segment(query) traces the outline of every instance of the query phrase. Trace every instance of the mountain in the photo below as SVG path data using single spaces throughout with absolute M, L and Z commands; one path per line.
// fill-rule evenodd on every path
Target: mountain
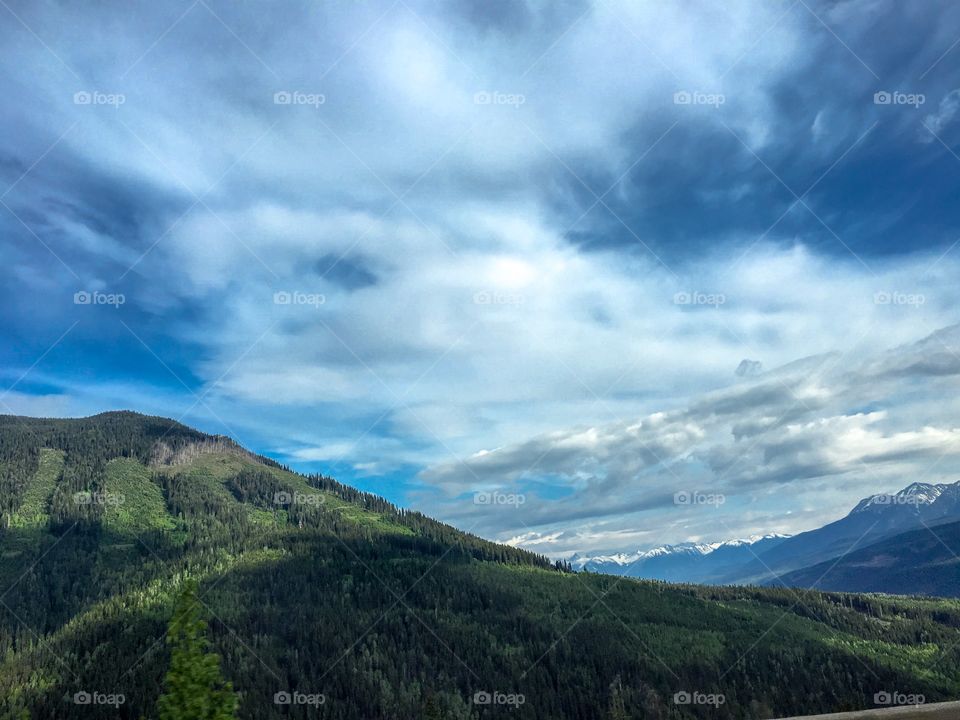
M 960 597 L 960 522 L 951 522 L 895 535 L 843 556 L 782 576 L 778 581 L 790 586 L 843 591 Z
M 68 420 L 0 416 L 0 719 L 154 718 L 172 654 L 164 638 L 182 588 L 198 583 L 197 600 L 209 622 L 203 633 L 239 699 L 239 718 L 481 718 L 501 714 L 530 719 L 639 718 L 764 718 L 870 707 L 876 692 L 908 689 L 932 701 L 960 697 L 960 607 L 943 600 L 855 596 L 778 588 L 685 586 L 576 572 L 537 555 L 483 540 L 320 475 L 302 476 L 223 437 L 208 435 L 167 419 L 122 412 Z
M 721 582 L 752 583 L 767 583 L 787 573 L 844 555 L 901 532 L 935 525 L 960 519 L 960 483 L 934 485 L 922 483 L 913 483 L 896 493 L 872 495 L 860 501 L 847 516 L 817 529 L 795 535 L 772 548 L 765 550 L 743 565 L 720 578 Z
M 673 545 L 666 545 L 643 551 L 594 556 L 575 556 L 569 561 L 575 569 L 608 574 L 676 582 L 707 583 L 727 575 L 765 550 L 774 547 L 788 537 L 783 535 L 773 534 L 744 539 L 710 543 L 685 543 Z
M 649 550 L 593 556 L 574 556 L 570 561 L 574 569 L 614 575 L 682 583 L 779 585 L 843 591 L 952 596 L 960 595 L 953 550 L 960 554 L 960 543 L 952 544 L 960 516 L 960 483 L 942 484 L 913 483 L 894 494 L 876 494 L 860 500 L 847 516 L 825 526 L 795 536 L 769 535 L 725 542 L 666 545 Z M 938 541 L 928 528 L 945 528 L 936 532 L 947 544 Z

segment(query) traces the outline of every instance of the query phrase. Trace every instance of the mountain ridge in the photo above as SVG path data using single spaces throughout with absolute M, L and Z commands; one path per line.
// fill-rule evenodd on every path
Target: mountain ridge
M 643 551 L 612 553 L 597 555 L 576 554 L 569 560 L 574 568 L 617 575 L 684 582 L 731 585 L 754 584 L 770 585 L 780 583 L 784 577 L 807 577 L 797 572 L 830 561 L 904 532 L 960 520 L 960 482 L 937 484 L 914 482 L 893 493 L 876 493 L 863 498 L 844 516 L 823 526 L 790 536 L 776 533 L 752 536 L 743 540 L 732 540 L 709 543 L 680 543 L 665 545 Z M 739 547 L 747 551 L 722 558 L 723 551 Z
M 691 573 L 693 564 L 703 565 L 702 561 L 718 552 L 723 556 L 725 550 L 753 549 L 757 545 L 768 545 L 784 539 L 790 536 L 775 533 L 744 538 L 706 543 L 698 542 L 667 544 L 631 553 L 617 553 L 606 555 L 574 555 L 567 560 L 574 569 L 654 579 L 686 581 L 686 573 Z M 709 568 L 699 567 L 697 571 L 704 577 L 709 572 Z M 733 561 L 729 558 L 723 558 L 726 565 Z
M 877 690 L 910 686 L 933 700 L 960 696 L 960 655 L 933 662 L 916 640 L 948 649 L 960 643 L 960 608 L 939 600 L 882 599 L 807 592 L 799 606 L 793 590 L 694 587 L 576 572 L 531 553 L 484 540 L 321 475 L 302 475 L 171 420 L 134 414 L 110 414 L 72 420 L 0 418 L 0 572 L 5 613 L 0 613 L 0 718 L 151 718 L 171 656 L 164 639 L 178 592 L 190 581 L 209 616 L 208 639 L 237 695 L 242 720 L 306 715 L 276 699 L 298 694 L 323 699 L 323 715 L 334 720 L 423 717 L 478 720 L 492 711 L 476 698 L 514 698 L 510 716 L 535 720 L 579 719 L 617 712 L 619 717 L 695 720 L 702 709 L 675 701 L 691 691 L 725 699 L 710 715 L 729 720 L 867 707 Z M 125 698 L 118 708 L 75 701 L 102 696 Z M 892 627 L 878 622 L 893 615 L 901 619 Z
M 779 578 L 777 582 L 790 586 L 844 592 L 879 592 L 891 594 L 960 597 L 960 521 L 944 523 L 930 528 L 910 530 L 876 542 L 842 557 L 791 572 Z

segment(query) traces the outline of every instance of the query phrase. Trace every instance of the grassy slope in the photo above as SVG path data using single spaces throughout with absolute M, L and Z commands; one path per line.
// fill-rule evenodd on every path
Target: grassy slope
M 196 458 L 189 465 L 156 468 L 158 472 L 167 474 L 186 473 L 190 481 L 201 484 L 226 503 L 238 503 L 224 484 L 244 468 L 256 467 L 268 471 L 292 492 L 311 495 L 321 495 L 323 504 L 328 511 L 337 513 L 345 520 L 374 528 L 378 530 L 410 535 L 411 530 L 393 522 L 386 516 L 368 511 L 355 504 L 347 502 L 332 494 L 319 491 L 308 484 L 303 476 L 272 466 L 262 466 L 241 455 L 232 453 L 208 453 Z M 249 517 L 256 522 L 267 524 L 274 523 L 273 513 L 248 505 L 247 510 Z
M 149 469 L 134 459 L 126 458 L 117 458 L 107 463 L 105 484 L 106 502 L 102 522 L 106 529 L 122 535 L 135 535 L 151 529 L 161 529 L 172 530 L 177 527 L 177 523 L 168 510 L 162 490 L 153 480 Z
M 61 450 L 41 449 L 38 471 L 28 483 L 25 489 L 20 507 L 11 519 L 11 527 L 22 528 L 37 528 L 45 526 L 49 519 L 48 510 L 48 503 L 62 469 L 64 460 L 64 454 Z

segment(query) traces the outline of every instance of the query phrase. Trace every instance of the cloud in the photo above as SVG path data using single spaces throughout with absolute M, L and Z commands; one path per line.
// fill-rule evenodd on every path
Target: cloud
M 456 498 L 444 506 L 458 518 L 468 518 L 518 544 L 546 542 L 559 554 L 584 547 L 583 527 L 606 528 L 590 541 L 595 549 L 611 549 L 614 538 L 637 524 L 660 528 L 657 537 L 677 541 L 688 537 L 664 537 L 664 533 L 690 533 L 696 523 L 699 536 L 725 537 L 747 509 L 773 516 L 787 493 L 793 506 L 813 502 L 825 514 L 842 514 L 862 495 L 936 473 L 939 478 L 957 468 L 960 457 L 960 432 L 952 412 L 939 399 L 960 387 L 960 366 L 937 365 L 932 373 L 927 360 L 939 350 L 960 358 L 960 326 L 950 326 L 916 342 L 870 356 L 844 357 L 832 354 L 793 363 L 691 401 L 686 407 L 624 422 L 557 431 L 456 461 L 439 464 L 421 473 L 422 480 L 442 488 L 453 499 L 469 488 L 527 493 L 526 502 L 516 511 L 466 505 Z M 722 495 L 726 499 L 717 511 L 695 506 L 675 507 L 676 492 Z M 547 479 L 569 491 L 548 501 L 537 484 Z M 766 531 L 798 529 L 783 515 Z M 856 410 L 871 403 L 884 409 Z M 904 393 L 903 380 L 908 378 L 910 391 Z
M 9 391 L 0 395 L 0 413 L 38 417 L 55 417 L 70 414 L 70 409 L 73 405 L 72 398 L 63 394 L 34 394 Z
M 921 12 L 884 2 L 769 4 L 583 2 L 334 4 L 291 2 L 271 14 L 251 5 L 211 1 L 185 9 L 107 2 L 91 10 L 22 2 L 10 5 L 35 34 L 12 22 L 0 27 L 0 52 L 13 71 L 0 80 L 10 107 L 0 123 L 1 233 L 2 366 L 11 379 L 30 371 L 24 395 L 76 397 L 63 412 L 132 404 L 232 434 L 303 468 L 329 470 L 450 519 L 480 517 L 484 533 L 519 538 L 526 523 L 565 522 L 553 545 L 640 537 L 632 522 L 684 539 L 702 531 L 674 515 L 655 521 L 643 513 L 671 507 L 673 486 L 708 487 L 733 448 L 774 439 L 822 419 L 889 414 L 860 431 L 903 446 L 880 473 L 935 450 L 936 436 L 905 437 L 928 425 L 934 405 L 911 399 L 902 388 L 952 382 L 956 363 L 935 334 L 921 350 L 913 342 L 956 321 L 956 159 L 938 144 L 915 143 L 925 113 L 945 127 L 954 97 L 944 55 L 960 9 Z M 463 503 L 473 489 L 504 485 L 530 496 L 513 516 Z M 938 111 L 875 105 L 878 75 L 903 90 L 944 98 Z M 791 453 L 772 450 L 768 468 L 719 480 L 772 493 Z M 123 293 L 128 301 L 117 309 L 75 306 L 73 293 L 93 289 Z M 775 505 L 737 507 L 742 523 L 765 521 Z M 811 519 L 813 497 L 798 490 L 792 523 Z M 123 96 L 123 103 L 75 103 L 76 92 Z M 858 488 L 852 481 L 828 500 L 837 509 Z M 731 373 L 746 357 L 753 360 L 731 387 Z M 811 467 L 837 465 L 798 451 Z
M 960 89 L 954 89 L 943 97 L 936 112 L 925 116 L 924 125 L 928 132 L 921 134 L 921 139 L 925 142 L 935 142 L 937 137 L 939 137 L 952 122 L 960 107 Z
M 757 360 L 743 359 L 736 368 L 735 373 L 738 377 L 753 376 L 759 374 L 762 370 L 762 362 Z

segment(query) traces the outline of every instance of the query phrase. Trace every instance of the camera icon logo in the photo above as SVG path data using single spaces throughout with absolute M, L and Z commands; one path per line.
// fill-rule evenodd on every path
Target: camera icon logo
M 80 691 L 75 693 L 73 697 L 73 703 L 80 705 L 87 705 L 91 704 L 92 700 L 92 695 L 88 692 L 84 691 Z

